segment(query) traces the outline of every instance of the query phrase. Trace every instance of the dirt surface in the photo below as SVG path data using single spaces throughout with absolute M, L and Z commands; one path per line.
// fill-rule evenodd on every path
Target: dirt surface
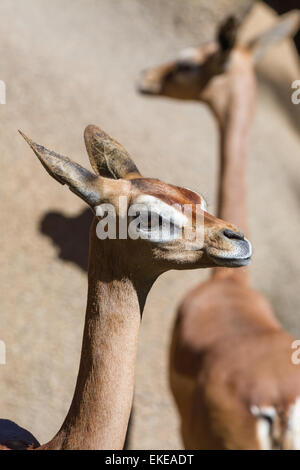
M 87 161 L 82 135 L 86 124 L 96 123 L 118 140 L 132 153 L 143 174 L 204 192 L 214 212 L 217 166 L 217 133 L 213 118 L 204 105 L 147 98 L 136 94 L 134 85 L 141 69 L 174 55 L 177 49 L 212 37 L 215 23 L 234 7 L 242 15 L 249 2 L 219 1 L 183 1 L 95 0 L 1 0 L 0 9 L 1 23 L 0 60 L 0 78 L 7 84 L 7 104 L 0 106 L 1 123 L 0 136 L 1 164 L 0 201 L 1 207 L 0 338 L 7 346 L 7 364 L 0 367 L 0 417 L 12 419 L 29 430 L 42 442 L 50 438 L 60 426 L 70 404 L 75 383 L 80 352 L 87 286 L 86 274 L 87 234 L 90 215 L 80 200 L 49 177 L 16 131 L 20 128 L 35 140 L 86 165 Z M 254 285 L 270 299 L 280 320 L 300 339 L 300 217 L 300 106 L 290 105 L 291 81 L 300 78 L 298 59 L 291 43 L 287 42 L 270 52 L 259 68 L 259 98 L 249 151 L 249 201 L 251 236 L 255 251 L 252 269 Z M 129 446 L 136 449 L 180 449 L 177 417 L 167 385 L 167 360 L 170 332 L 177 305 L 187 289 L 208 276 L 206 271 L 172 272 L 159 279 L 149 296 L 144 315 L 138 356 L 134 415 Z M 267 7 L 257 6 L 245 26 L 244 35 L 250 35 L 275 21 Z M 207 3 L 216 5 L 213 14 Z

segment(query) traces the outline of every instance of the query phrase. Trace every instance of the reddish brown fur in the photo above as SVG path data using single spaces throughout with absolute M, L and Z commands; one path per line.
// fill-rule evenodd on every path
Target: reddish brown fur
M 257 439 L 256 420 L 251 413 L 251 406 L 271 406 L 276 408 L 282 420 L 279 444 L 283 449 L 286 420 L 290 407 L 300 395 L 300 371 L 291 361 L 291 345 L 294 339 L 280 327 L 268 302 L 257 292 L 233 279 L 213 279 L 193 290 L 185 299 L 179 310 L 178 316 L 173 335 L 170 363 L 170 383 L 181 418 L 182 438 L 187 449 L 260 449 L 260 443 Z

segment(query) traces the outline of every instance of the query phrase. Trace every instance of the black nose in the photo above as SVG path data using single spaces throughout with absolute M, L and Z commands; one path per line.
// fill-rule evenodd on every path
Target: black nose
M 231 239 L 240 240 L 244 240 L 244 234 L 235 232 L 228 229 L 224 229 L 223 232 L 223 234 L 226 238 Z

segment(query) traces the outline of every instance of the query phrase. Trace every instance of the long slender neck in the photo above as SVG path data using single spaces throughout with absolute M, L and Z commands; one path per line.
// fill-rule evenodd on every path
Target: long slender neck
M 129 273 L 122 255 L 122 251 L 118 246 L 119 241 L 99 241 L 96 237 L 95 221 L 91 229 L 89 269 L 89 283 L 86 316 L 80 366 L 74 397 L 68 414 L 59 432 L 43 449 L 122 449 L 126 433 L 132 403 L 134 384 L 134 375 L 138 336 L 142 312 L 147 294 L 154 280 L 143 281 L 140 273 L 134 276 Z
M 223 219 L 237 226 L 247 235 L 248 231 L 247 214 L 247 152 L 250 129 L 252 121 L 256 87 L 254 74 L 250 74 L 242 83 L 236 78 L 236 83 L 232 83 L 231 91 L 226 108 L 223 112 L 217 115 L 220 129 L 220 168 L 218 202 L 218 216 Z M 242 268 L 231 270 L 227 268 L 216 268 L 214 271 L 214 276 L 219 277 L 229 276 L 244 282 L 248 282 L 249 272 L 249 268 Z

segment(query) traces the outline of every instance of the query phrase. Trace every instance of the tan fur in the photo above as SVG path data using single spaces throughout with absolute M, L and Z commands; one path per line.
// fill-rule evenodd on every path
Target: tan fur
M 91 227 L 88 278 L 89 283 L 86 316 L 79 373 L 73 399 L 67 416 L 61 428 L 52 440 L 37 449 L 122 449 L 132 404 L 136 351 L 141 318 L 147 295 L 153 283 L 160 274 L 170 269 L 185 269 L 202 268 L 219 264 L 230 265 L 228 260 L 218 260 L 209 254 L 209 250 L 224 250 L 235 252 L 235 240 L 224 236 L 224 229 L 235 231 L 240 238 L 240 234 L 234 226 L 205 213 L 205 231 L 204 244 L 192 247 L 189 232 L 185 237 L 162 243 L 152 243 L 144 239 L 112 239 L 100 240 L 96 235 L 96 229 L 99 219 L 95 217 Z M 65 184 L 96 212 L 98 205 L 104 202 L 114 205 L 118 216 L 123 217 L 134 199 L 142 195 L 152 195 L 167 204 L 190 204 L 192 209 L 190 216 L 191 225 L 195 225 L 194 214 L 196 204 L 201 204 L 201 196 L 183 188 L 179 188 L 157 180 L 142 178 L 128 153 L 121 145 L 96 126 L 89 126 L 85 132 L 86 145 L 95 174 L 67 158 L 46 149 L 24 136 L 48 173 L 61 183 Z M 128 206 L 123 214 L 118 208 L 118 196 L 127 196 Z M 106 177 L 101 176 L 102 168 Z M 239 258 L 233 255 L 238 263 Z
M 291 362 L 292 344 L 294 338 L 282 329 L 266 299 L 249 287 L 247 268 L 232 271 L 227 268 L 216 268 L 211 279 L 192 290 L 184 299 L 180 307 L 173 333 L 170 357 L 170 385 L 180 414 L 182 438 L 186 449 L 225 449 L 296 448 L 299 443 L 297 427 L 291 428 L 293 406 L 300 395 L 300 370 Z M 181 99 L 194 99 L 206 102 L 216 117 L 220 131 L 220 157 L 219 216 L 247 230 L 246 193 L 246 158 L 248 137 L 253 115 L 256 92 L 256 82 L 253 64 L 257 57 L 274 42 L 297 31 L 300 21 L 299 11 L 283 16 L 272 30 L 251 42 L 248 49 L 235 45 L 235 34 L 230 36 L 230 20 L 219 33 L 220 46 L 216 43 L 205 45 L 183 53 L 179 62 L 175 61 L 146 71 L 141 80 L 140 91 Z M 267 433 L 263 441 L 257 428 L 262 419 Z M 261 416 L 265 410 L 272 410 L 273 418 Z

